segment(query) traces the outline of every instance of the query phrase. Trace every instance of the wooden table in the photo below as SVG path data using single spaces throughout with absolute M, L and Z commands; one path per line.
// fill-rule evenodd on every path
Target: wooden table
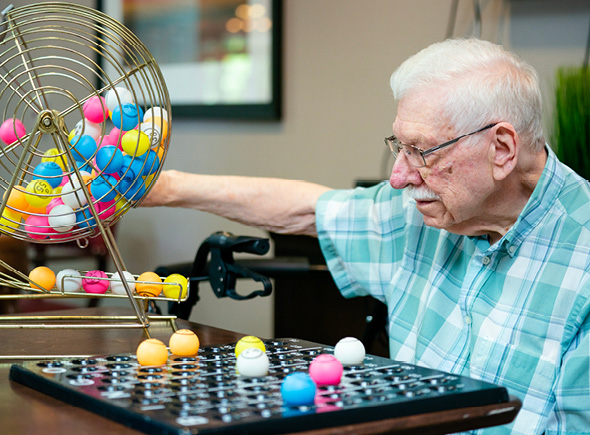
M 52 434 L 71 433 L 94 435 L 109 433 L 128 435 L 140 433 L 107 418 L 67 404 L 12 381 L 8 377 L 11 362 L 5 355 L 94 355 L 112 353 L 134 352 L 137 346 L 144 338 L 142 330 L 101 329 L 63 330 L 48 329 L 42 330 L 0 329 L 0 355 L 5 357 L 0 363 L 0 423 L 3 433 L 14 435 L 44 433 Z M 399 434 L 440 434 L 509 423 L 513 420 L 520 408 L 519 399 L 512 399 L 508 403 L 425 414 L 307 432 L 305 434 L 325 435 L 394 433 Z M 177 319 L 177 327 L 191 329 L 196 332 L 204 346 L 235 342 L 246 335 Z M 94 308 L 68 310 L 68 314 L 88 313 L 94 315 L 105 315 L 113 309 Z

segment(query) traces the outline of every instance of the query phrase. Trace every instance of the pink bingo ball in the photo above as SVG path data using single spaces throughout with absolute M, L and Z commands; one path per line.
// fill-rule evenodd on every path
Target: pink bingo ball
M 87 272 L 82 280 L 82 287 L 86 293 L 99 294 L 105 294 L 109 286 L 109 282 L 106 278 L 108 277 L 105 272 L 97 270 L 92 270 Z
M 47 215 L 30 215 L 25 221 L 24 228 L 30 238 L 35 239 L 46 239 L 49 235 L 49 234 L 54 232 L 54 231 L 49 224 Z
M 112 200 L 114 201 L 96 203 L 95 206 L 98 206 L 98 215 L 101 220 L 104 220 L 110 218 L 115 213 L 116 209 L 116 200 Z
M 328 354 L 320 354 L 312 360 L 309 366 L 309 375 L 316 384 L 318 386 L 322 386 L 339 385 L 343 372 L 343 366 L 341 362 L 332 355 Z
M 26 134 L 26 130 L 24 124 L 19 120 L 15 118 L 9 118 L 0 125 L 0 139 L 7 145 L 11 144 L 15 142 Z
M 86 101 L 83 106 L 83 110 L 85 118 L 94 123 L 101 123 L 105 121 L 108 115 L 108 111 L 105 100 L 103 97 L 95 95 Z

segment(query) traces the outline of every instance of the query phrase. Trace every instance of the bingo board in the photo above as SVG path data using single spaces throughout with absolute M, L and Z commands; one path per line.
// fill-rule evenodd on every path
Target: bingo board
M 148 434 L 230 434 L 248 433 L 275 434 L 301 431 L 465 407 L 490 405 L 508 401 L 507 390 L 496 385 L 367 354 L 361 365 L 345 366 L 340 385 L 317 387 L 314 406 L 285 407 L 280 391 L 282 380 L 291 373 L 307 371 L 311 360 L 321 354 L 333 354 L 334 347 L 291 338 L 264 340 L 270 363 L 269 375 L 259 378 L 245 378 L 236 373 L 235 344 L 202 347 L 195 357 L 170 357 L 165 366 L 153 367 L 140 366 L 134 354 L 105 355 L 87 358 L 74 358 L 32 361 L 12 365 L 10 375 L 11 379 L 71 404 L 91 411 Z

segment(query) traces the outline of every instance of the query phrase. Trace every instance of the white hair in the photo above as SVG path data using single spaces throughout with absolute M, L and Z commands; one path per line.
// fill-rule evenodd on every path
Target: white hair
M 449 39 L 427 47 L 408 59 L 392 74 L 390 82 L 394 97 L 397 101 L 410 93 L 437 90 L 443 92 L 443 113 L 457 132 L 464 133 L 494 122 L 508 122 L 514 127 L 524 143 L 529 143 L 532 149 L 536 151 L 543 149 L 545 142 L 542 129 L 542 100 L 538 76 L 534 68 L 514 54 L 495 44 L 477 39 Z

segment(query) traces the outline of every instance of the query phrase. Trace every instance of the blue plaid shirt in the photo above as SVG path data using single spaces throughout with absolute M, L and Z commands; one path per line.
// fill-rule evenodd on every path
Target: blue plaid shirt
M 543 173 L 532 195 L 515 224 L 500 241 L 490 246 L 486 237 L 467 237 L 426 226 L 413 201 L 384 182 L 373 188 L 329 191 L 322 196 L 316 208 L 318 236 L 328 265 L 337 285 L 345 297 L 371 295 L 387 304 L 391 358 L 503 385 L 522 401 L 522 408 L 514 422 L 509 425 L 483 430 L 484 433 L 541 434 L 590 433 L 590 189 L 588 183 L 558 161 L 549 148 L 549 156 Z

